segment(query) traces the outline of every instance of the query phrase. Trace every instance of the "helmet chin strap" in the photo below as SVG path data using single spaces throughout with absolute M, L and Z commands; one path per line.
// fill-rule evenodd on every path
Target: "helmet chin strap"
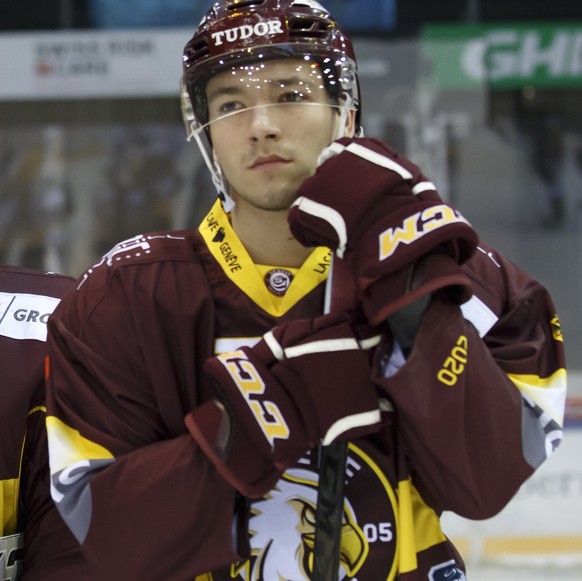
M 212 160 L 209 155 L 200 135 L 200 132 L 193 129 L 190 134 L 190 137 L 193 137 L 196 142 L 205 163 L 211 175 L 213 184 L 217 191 L 218 197 L 221 199 L 223 208 L 226 213 L 230 213 L 236 204 L 228 192 L 228 186 L 225 179 L 218 161 L 213 153 Z
M 221 168 L 219 163 L 213 152 L 213 161 L 214 171 L 211 171 L 213 184 L 217 190 L 219 198 L 221 199 L 223 208 L 226 213 L 230 213 L 233 209 L 235 205 L 235 202 L 228 191 L 228 184 L 221 169 Z

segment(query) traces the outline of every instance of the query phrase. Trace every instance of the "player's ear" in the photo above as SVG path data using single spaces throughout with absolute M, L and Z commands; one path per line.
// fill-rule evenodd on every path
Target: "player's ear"
M 356 111 L 350 109 L 347 113 L 346 121 L 343 136 L 346 137 L 354 137 L 356 129 L 355 128 L 356 123 L 355 121 L 356 115 Z

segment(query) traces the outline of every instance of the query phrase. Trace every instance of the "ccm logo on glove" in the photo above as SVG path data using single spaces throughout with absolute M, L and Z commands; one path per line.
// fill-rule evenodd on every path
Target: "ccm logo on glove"
M 248 405 L 265 437 L 272 447 L 274 447 L 276 438 L 286 439 L 290 436 L 290 431 L 278 406 L 272 401 L 264 401 L 260 399 L 265 394 L 266 386 L 258 371 L 243 351 L 238 351 L 219 355 L 216 359 L 225 367 L 242 396 Z
M 387 229 L 380 234 L 379 239 L 379 260 L 381 261 L 386 259 L 393 255 L 399 244 L 411 244 L 415 242 L 425 235 L 437 229 L 457 223 L 471 224 L 458 212 L 446 204 L 441 205 L 437 205 L 415 213 L 404 219 L 402 226 L 392 227 Z

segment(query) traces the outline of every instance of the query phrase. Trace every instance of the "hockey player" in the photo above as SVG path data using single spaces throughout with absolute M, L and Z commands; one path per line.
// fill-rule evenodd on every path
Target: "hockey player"
M 447 509 L 469 518 L 486 518 L 497 513 L 560 442 L 565 392 L 562 336 L 551 299 L 541 285 L 482 242 L 462 215 L 441 201 L 432 184 L 415 165 L 380 142 L 362 137 L 356 64 L 351 44 L 327 11 L 312 0 L 216 1 L 184 50 L 183 101 L 188 130 L 199 143 L 220 195 L 197 230 L 152 233 L 121 242 L 83 275 L 76 291 L 60 304 L 49 325 L 49 447 L 53 498 L 100 579 L 131 581 L 252 580 L 311 579 L 313 564 L 320 444 L 348 442 L 338 578 L 372 581 L 464 578 L 464 561 L 441 530 L 439 515 Z M 333 254 L 332 284 L 325 284 Z
M 47 581 L 53 579 L 91 579 L 77 542 L 60 517 L 50 497 L 48 458 L 45 424 L 45 401 L 44 372 L 46 352 L 47 319 L 67 290 L 73 288 L 74 280 L 63 276 L 40 272 L 20 267 L 0 265 L 0 367 L 2 403 L 0 407 L 0 423 L 2 431 L 0 461 L 0 580 Z

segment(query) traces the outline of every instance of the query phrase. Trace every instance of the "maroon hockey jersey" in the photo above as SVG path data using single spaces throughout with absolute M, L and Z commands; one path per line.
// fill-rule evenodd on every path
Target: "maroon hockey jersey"
M 60 517 L 50 497 L 49 486 L 48 452 L 45 427 L 44 370 L 46 351 L 47 320 L 65 292 L 73 287 L 74 279 L 17 267 L 0 265 L 0 364 L 2 403 L 0 407 L 0 423 L 2 431 L 0 461 L 0 579 L 45 580 L 82 578 L 76 575 L 87 571 L 77 542 Z
M 47 420 L 53 497 L 100 579 L 126 581 L 163 579 L 167 581 L 309 579 L 313 559 L 314 519 L 318 478 L 316 450 L 306 454 L 263 500 L 249 503 L 224 482 L 184 427 L 184 415 L 210 396 L 202 380 L 202 363 L 212 355 L 255 343 L 261 335 L 283 320 L 321 314 L 330 255 L 328 249 L 316 248 L 300 270 L 253 264 L 217 202 L 197 231 L 143 234 L 119 244 L 81 278 L 77 290 L 62 301 L 49 324 L 50 373 Z M 438 304 L 422 325 L 408 363 L 396 351 L 387 350 L 378 377 L 379 392 L 391 403 L 390 419 L 381 433 L 349 443 L 343 523 L 340 579 L 415 581 L 464 578 L 462 559 L 441 530 L 439 515 L 448 509 L 470 518 L 486 518 L 498 512 L 560 441 L 565 395 L 565 375 L 561 333 L 547 290 L 493 250 L 484 245 L 465 267 L 475 284 L 475 296 L 461 308 Z

